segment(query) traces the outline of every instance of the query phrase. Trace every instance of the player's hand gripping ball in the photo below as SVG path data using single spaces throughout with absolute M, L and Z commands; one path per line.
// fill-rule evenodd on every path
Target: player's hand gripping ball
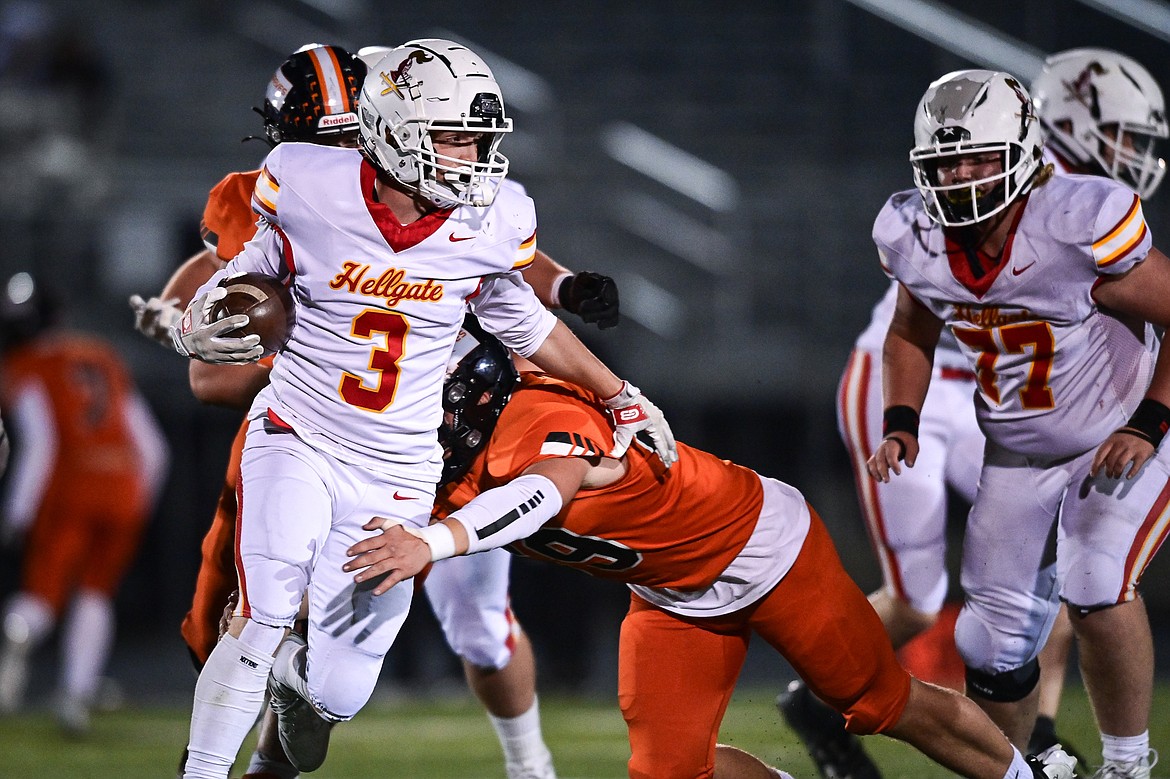
M 219 285 L 227 290 L 227 295 L 216 303 L 211 313 L 211 321 L 217 321 L 225 317 L 237 314 L 248 315 L 248 324 L 232 332 L 231 336 L 242 337 L 253 334 L 258 335 L 266 357 L 275 352 L 286 343 L 295 322 L 295 304 L 288 288 L 277 279 L 258 273 L 242 273 L 222 279 Z

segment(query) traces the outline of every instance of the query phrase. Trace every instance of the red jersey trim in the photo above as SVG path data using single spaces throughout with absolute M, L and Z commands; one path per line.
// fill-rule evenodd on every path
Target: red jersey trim
M 377 174 L 374 167 L 364 158 L 361 163 L 360 182 L 364 201 L 371 217 L 391 249 L 397 253 L 416 246 L 439 230 L 444 224 L 454 209 L 440 209 L 430 212 L 408 225 L 402 225 L 389 207 L 373 199 Z

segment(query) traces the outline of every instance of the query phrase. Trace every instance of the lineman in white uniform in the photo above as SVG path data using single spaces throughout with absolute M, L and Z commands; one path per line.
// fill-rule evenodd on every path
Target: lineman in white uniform
M 477 55 L 449 41 L 400 46 L 371 72 L 360 99 L 363 151 L 294 143 L 280 144 L 267 157 L 253 200 L 265 223 L 243 252 L 199 290 L 175 334 L 177 350 L 207 361 L 249 361 L 261 356 L 257 336 L 232 337 L 247 318 L 236 315 L 211 323 L 210 308 L 222 295 L 217 282 L 234 273 L 253 271 L 287 279 L 296 301 L 296 326 L 275 360 L 270 383 L 255 399 L 242 464 L 238 557 L 241 598 L 231 629 L 214 650 L 197 682 L 185 777 L 224 777 L 259 709 L 270 668 L 283 745 L 300 771 L 314 770 L 324 760 L 330 725 L 352 718 L 370 697 L 384 657 L 410 608 L 411 592 L 375 599 L 340 571 L 348 547 L 367 534 L 360 527 L 373 515 L 394 518 L 417 530 L 427 525 L 442 458 L 436 436 L 445 368 L 467 306 L 510 348 L 553 374 L 583 382 L 610 400 L 623 445 L 640 429 L 649 430 L 668 465 L 674 460 L 673 441 L 663 416 L 636 389 L 616 378 L 541 306 L 519 274 L 535 254 L 535 216 L 531 199 L 501 187 L 508 161 L 496 150 L 502 134 L 511 130 L 495 80 Z M 273 655 L 308 591 L 308 647 L 285 641 L 274 667 Z
M 968 669 L 968 691 L 1019 746 L 1026 743 L 1036 712 L 1037 657 L 1061 600 L 1068 603 L 1084 658 L 1082 665 L 1105 747 L 1105 776 L 1148 777 L 1148 728 L 1153 662 L 1149 625 L 1135 585 L 1170 526 L 1165 493 L 1170 482 L 1170 454 L 1157 449 L 1170 418 L 1170 361 L 1155 357 L 1156 346 L 1144 340 L 1145 329 L 1102 314 L 1101 305 L 1133 322 L 1170 323 L 1170 261 L 1152 246 L 1137 194 L 1102 177 L 1053 176 L 1041 160 L 1039 124 L 1029 95 L 1014 77 L 989 71 L 959 71 L 932 83 L 918 107 L 912 160 L 917 189 L 893 195 L 875 221 L 874 238 L 887 273 L 901 284 L 885 350 L 885 438 L 868 464 L 871 475 L 886 482 L 918 457 L 917 425 L 930 376 L 934 345 L 944 323 L 956 337 L 977 376 L 976 414 L 988 442 L 977 498 L 968 522 L 961 577 L 967 597 L 955 638 Z M 1057 543 L 1054 563 L 1047 543 L 1055 525 Z
M 1156 154 L 1156 143 L 1168 135 L 1163 92 L 1148 70 L 1132 58 L 1118 52 L 1095 48 L 1076 48 L 1051 55 L 1030 88 L 1045 137 L 1043 162 L 1052 162 L 1056 172 L 1108 176 L 1133 189 L 1145 201 L 1157 190 L 1165 171 L 1165 164 Z M 1038 716 L 1029 747 L 1035 752 L 1061 740 L 1055 729 L 1073 636 L 1067 612 L 1063 608 L 1040 656 L 1042 673 Z M 1151 343 L 1156 336 L 1148 323 L 1144 339 Z M 1074 752 L 1064 740 L 1065 751 Z

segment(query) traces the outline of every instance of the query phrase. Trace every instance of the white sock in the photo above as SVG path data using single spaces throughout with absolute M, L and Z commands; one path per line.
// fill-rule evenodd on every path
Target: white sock
M 27 653 L 39 646 L 47 637 L 55 625 L 55 616 L 49 604 L 39 597 L 20 592 L 12 597 L 5 612 L 3 622 L 3 632 L 6 643 L 14 647 L 20 647 Z
M 1020 751 L 1013 746 L 1013 759 L 1006 772 L 1003 779 L 1033 779 L 1034 775 L 1033 769 L 1026 761 Z
M 0 626 L 0 699 L 0 713 L 13 713 L 19 710 L 23 704 L 29 677 L 29 658 L 36 649 L 50 635 L 55 623 L 55 615 L 48 603 L 41 598 L 18 592 L 9 601 Z
M 78 593 L 64 622 L 61 651 L 62 657 L 61 690 L 67 698 L 78 700 L 89 706 L 94 700 L 101 673 L 108 661 L 115 632 L 115 618 L 111 601 L 106 595 L 91 590 L 83 590 Z
M 184 779 L 225 779 L 245 738 L 255 722 L 264 702 L 267 678 L 273 662 L 272 655 L 248 646 L 229 634 L 221 639 L 209 657 L 196 685 Z
M 551 760 L 551 755 L 543 740 L 540 723 L 538 700 L 534 698 L 532 708 L 517 717 L 503 718 L 488 713 L 488 717 L 496 732 L 504 752 L 506 765 L 543 765 Z
M 1107 735 L 1101 732 L 1101 738 L 1103 747 L 1102 754 L 1104 760 L 1111 760 L 1119 762 L 1134 762 L 1148 757 L 1149 751 L 1149 735 L 1148 730 L 1137 736 L 1124 737 Z

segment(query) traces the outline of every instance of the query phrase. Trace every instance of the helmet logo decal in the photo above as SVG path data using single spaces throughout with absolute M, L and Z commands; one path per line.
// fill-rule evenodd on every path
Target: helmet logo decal
M 970 133 L 964 128 L 956 126 L 949 126 L 941 128 L 935 132 L 934 137 L 935 144 L 945 144 L 965 142 L 970 140 Z
M 1015 78 L 1004 78 L 1004 83 L 1012 89 L 1019 100 L 1021 104 L 1021 111 L 1019 115 L 1021 120 L 1020 129 L 1018 139 L 1022 141 L 1027 136 L 1028 126 L 1031 121 L 1035 118 L 1034 108 L 1032 102 L 1020 84 Z
M 1105 67 L 1097 61 L 1091 61 L 1080 73 L 1072 83 L 1062 82 L 1070 96 L 1067 100 L 1076 101 L 1088 108 L 1093 119 L 1098 121 L 1101 116 L 1097 89 L 1093 81 L 1094 76 L 1102 75 L 1107 72 Z
M 380 94 L 384 96 L 392 92 L 402 99 L 405 99 L 399 88 L 409 86 L 409 72 L 414 63 L 422 64 L 434 59 L 433 55 L 421 50 L 414 50 L 400 63 L 397 69 L 393 70 L 388 74 L 384 72 L 380 74 L 386 87 Z

